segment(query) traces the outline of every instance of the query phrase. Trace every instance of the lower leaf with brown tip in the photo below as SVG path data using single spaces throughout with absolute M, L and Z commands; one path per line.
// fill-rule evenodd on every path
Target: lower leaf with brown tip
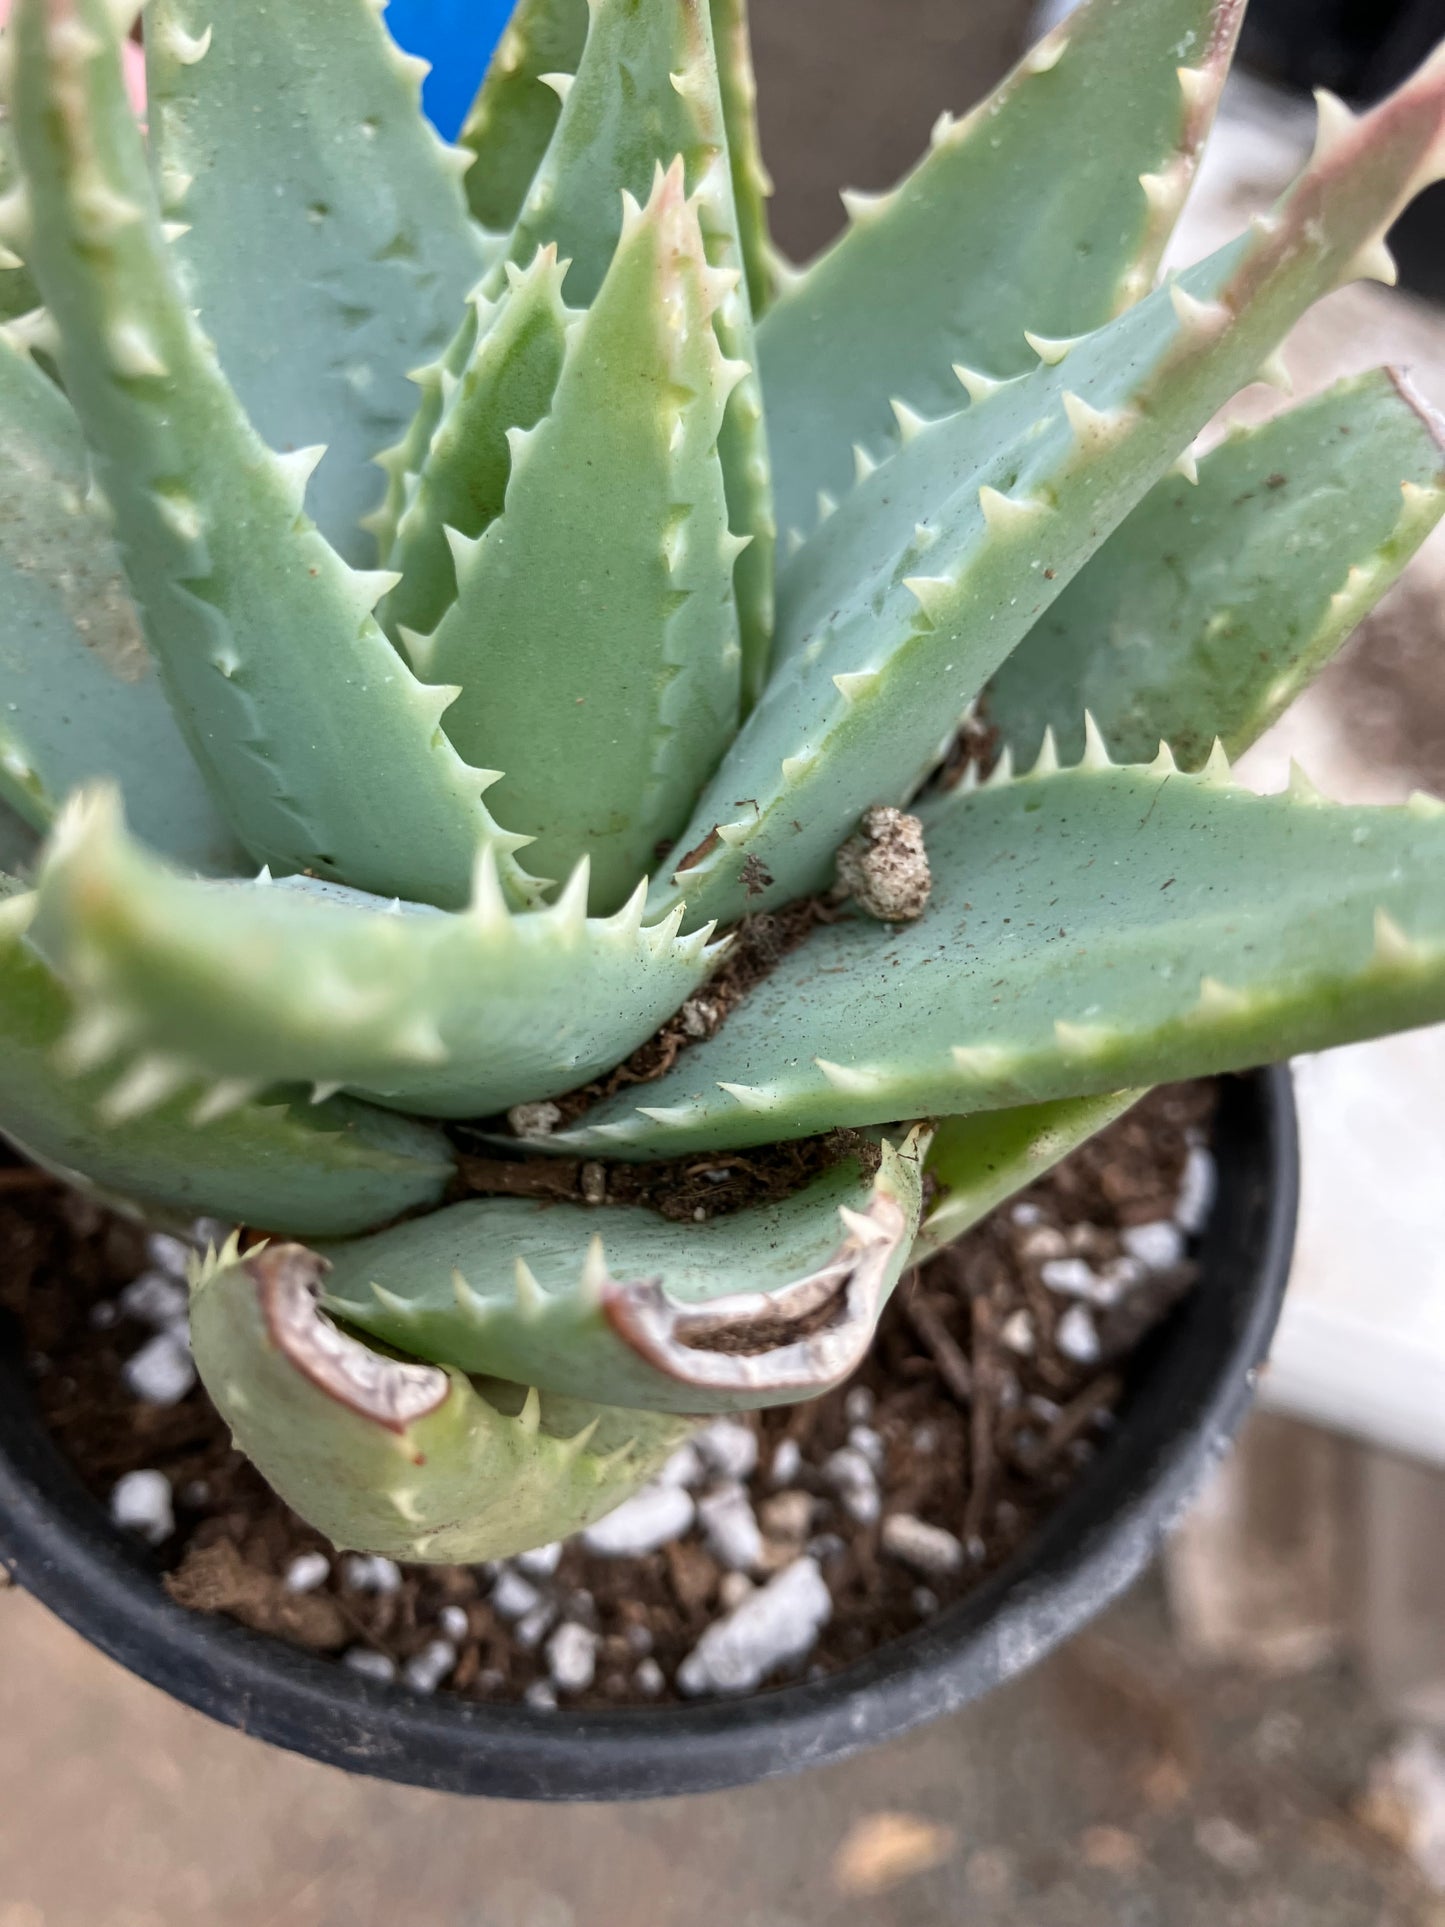
M 192 1298 L 192 1343 L 201 1376 L 237 1443 L 282 1497 L 337 1545 L 409 1561 L 471 1563 L 504 1556 L 566 1536 L 611 1510 L 654 1473 L 691 1429 L 688 1421 L 616 1410 L 502 1386 L 476 1387 L 462 1373 L 382 1355 L 335 1327 L 317 1303 L 325 1262 L 300 1245 L 274 1245 L 242 1258 L 233 1244 L 201 1269 Z
M 823 1393 L 861 1363 L 888 1297 L 905 1267 L 921 1213 L 922 1132 L 898 1145 L 866 1146 L 793 1197 L 704 1223 L 668 1221 L 642 1208 L 607 1208 L 488 1199 L 463 1204 L 353 1243 L 323 1248 L 333 1265 L 325 1302 L 348 1321 L 413 1355 L 612 1404 L 686 1413 L 761 1408 Z

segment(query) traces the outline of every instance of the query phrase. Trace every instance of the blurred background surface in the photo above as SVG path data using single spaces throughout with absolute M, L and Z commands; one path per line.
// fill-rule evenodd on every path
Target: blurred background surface
M 216 1728 L 120 1673 L 16 1592 L 0 1595 L 0 1927 L 260 1927 L 402 1920 L 415 1927 L 711 1927 L 725 1908 L 729 1927 L 1218 1927 L 1445 1927 L 1445 1208 L 1445 1033 L 1421 1033 L 1300 1066 L 1308 1179 L 1296 1278 L 1262 1413 L 1148 1585 L 1068 1650 L 987 1704 L 868 1757 L 811 1777 L 694 1802 L 568 1812 L 474 1804 L 351 1780 Z M 965 106 L 1002 74 L 1029 36 L 1028 0 L 753 0 L 764 136 L 777 179 L 776 232 L 786 250 L 805 257 L 839 226 L 838 185 L 882 188 L 912 161 L 940 110 Z M 1321 81 L 1366 99 L 1445 26 L 1440 0 L 1253 0 L 1248 76 L 1235 89 L 1176 252 L 1202 254 L 1280 190 L 1312 138 L 1305 86 Z M 1329 794 L 1383 801 L 1423 784 L 1445 794 L 1445 540 L 1437 538 L 1365 631 L 1249 764 L 1251 781 L 1276 788 L 1293 753 Z M 1414 295 L 1367 286 L 1341 291 L 1302 327 L 1287 356 L 1302 394 L 1384 358 L 1405 362 L 1424 393 L 1445 408 L 1445 312 Z M 457 124 L 507 7 L 498 0 L 392 0 L 391 24 L 406 43 L 440 61 L 427 100 L 443 127 Z M 1438 287 L 1445 245 L 1423 219 L 1404 252 L 1416 285 Z M 1280 398 L 1252 389 L 1238 406 L 1267 413 Z

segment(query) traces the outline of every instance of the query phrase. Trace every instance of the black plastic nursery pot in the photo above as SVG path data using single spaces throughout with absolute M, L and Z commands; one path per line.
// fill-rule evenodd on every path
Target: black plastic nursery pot
M 112 1659 L 191 1706 L 246 1733 L 346 1770 L 457 1793 L 552 1801 L 639 1798 L 712 1790 L 833 1762 L 971 1702 L 1036 1662 L 1087 1622 L 1140 1574 L 1244 1419 L 1279 1316 L 1292 1253 L 1298 1197 L 1298 1140 L 1289 1072 L 1278 1068 L 1224 1081 L 1214 1144 L 1220 1185 L 1201 1244 L 1199 1284 L 1137 1356 L 1116 1431 L 1023 1552 L 955 1607 L 835 1676 L 734 1701 L 614 1712 L 566 1712 L 415 1696 L 216 1617 L 197 1615 L 172 1602 L 146 1549 L 117 1530 L 61 1458 L 29 1400 L 20 1333 L 0 1331 L 0 1560 L 20 1584 Z

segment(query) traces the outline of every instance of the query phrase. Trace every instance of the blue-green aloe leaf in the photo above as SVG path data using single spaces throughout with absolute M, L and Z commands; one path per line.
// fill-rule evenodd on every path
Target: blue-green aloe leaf
M 55 384 L 29 359 L 0 338 L 0 609 L 0 797 L 39 831 L 48 828 L 68 791 L 92 777 L 110 776 L 122 785 L 137 834 L 155 847 L 208 871 L 232 868 L 239 848 L 220 818 L 167 705 L 146 647 L 105 517 L 89 498 L 85 450 L 72 409 Z
M 73 991 L 87 1029 L 97 1027 L 110 1052 L 169 1067 L 175 1080 L 203 1075 L 255 1093 L 281 1081 L 344 1088 L 395 1108 L 435 1116 L 474 1117 L 565 1092 L 612 1067 L 644 1042 L 706 978 L 718 958 L 703 932 L 679 940 L 676 920 L 644 928 L 640 892 L 609 920 L 588 919 L 586 862 L 557 903 L 546 910 L 514 915 L 506 906 L 490 855 L 479 863 L 473 900 L 460 914 L 386 901 L 305 879 L 220 882 L 185 876 L 157 861 L 125 836 L 113 792 L 79 794 L 56 829 L 37 880 L 40 910 L 31 936 Z
M 201 1377 L 237 1442 L 278 1494 L 339 1546 L 416 1562 L 475 1563 L 560 1539 L 610 1511 L 656 1471 L 693 1428 L 688 1421 L 548 1396 L 499 1383 L 475 1385 L 457 1371 L 383 1357 L 336 1328 L 316 1305 L 323 1263 L 300 1245 L 276 1245 L 241 1257 L 231 1245 L 201 1270 L 191 1297 L 191 1339 Z
M 1354 377 L 1258 428 L 1240 428 L 1198 464 L 1197 483 L 1172 475 L 1152 491 L 1001 667 L 984 695 L 985 715 L 1020 767 L 1033 761 L 1050 726 L 1063 761 L 1081 756 L 1086 709 L 1121 762 L 1145 761 L 1165 739 L 1184 768 L 1200 768 L 1218 737 L 1232 757 L 1241 753 L 1282 713 L 1392 585 L 1445 512 L 1445 428 L 1390 372 Z
M 766 671 L 773 623 L 774 518 L 770 462 L 739 219 L 728 156 L 728 133 L 707 0 L 593 0 L 587 42 L 555 131 L 508 244 L 514 265 L 529 264 L 538 247 L 552 243 L 571 265 L 564 290 L 574 306 L 589 306 L 601 288 L 622 230 L 622 193 L 645 201 L 658 167 L 668 168 L 681 156 L 687 192 L 696 200 L 710 265 L 737 279 L 719 281 L 712 321 L 725 356 L 748 367 L 730 399 L 719 440 L 732 531 L 740 544 L 734 574 L 744 654 L 743 690 L 748 701 L 755 699 Z
M 397 439 L 416 407 L 408 373 L 436 356 L 454 332 L 465 296 L 497 252 L 468 214 L 460 178 L 471 156 L 441 143 L 418 111 L 421 64 L 397 50 L 371 0 L 324 0 L 270 7 L 247 0 L 151 0 L 145 19 L 151 153 L 165 215 L 181 228 L 172 245 L 176 271 L 258 433 L 278 450 L 322 446 L 327 450 L 307 485 L 307 508 L 330 543 L 357 567 L 373 560 L 372 542 L 358 527 L 382 491 L 373 457 Z
M 0 324 L 8 323 L 35 310 L 39 302 L 39 295 L 20 255 L 10 243 L 4 222 L 0 219 Z M 0 102 L 0 211 L 6 207 L 17 186 L 15 158 L 7 108 Z M 3 46 L 3 29 L 0 29 L 0 46 Z
M 520 0 L 495 51 L 478 98 L 459 136 L 459 146 L 475 156 L 465 183 L 473 213 L 485 228 L 510 236 L 504 260 L 496 261 L 474 293 L 455 335 L 440 354 L 420 365 L 412 377 L 420 392 L 416 410 L 403 434 L 377 458 L 387 477 L 382 505 L 368 520 L 381 560 L 390 566 L 401 518 L 413 497 L 447 401 L 477 352 L 479 338 L 495 317 L 508 285 L 505 270 L 523 271 L 548 244 L 571 266 L 570 251 L 582 237 L 610 249 L 617 237 L 620 186 L 631 185 L 640 197 L 650 176 L 652 160 L 623 146 L 616 182 L 606 173 L 608 153 L 589 153 L 570 184 L 589 196 L 576 221 L 564 219 L 551 244 L 537 242 L 522 215 L 539 166 L 550 145 L 587 38 L 590 9 L 586 0 Z
M 1134 1106 L 1145 1093 L 1140 1089 L 945 1118 L 934 1131 L 925 1167 L 931 1183 L 928 1203 L 909 1262 L 919 1264 L 966 1233 L 1011 1196 L 1044 1176 L 1067 1156 Z
M 875 461 L 898 442 L 893 400 L 926 417 L 956 406 L 953 362 L 998 378 L 1022 374 L 1032 360 L 1025 332 L 1062 340 L 1095 328 L 1148 291 L 1211 124 L 1243 12 L 1242 0 L 1092 0 L 1037 46 L 994 96 L 961 120 L 945 114 L 922 163 L 888 195 L 846 195 L 850 223 L 838 242 L 786 289 L 758 332 L 782 527 L 812 528 L 819 489 L 839 497 L 852 482 L 855 443 Z
M 256 436 L 191 313 L 153 203 L 139 131 L 126 100 L 110 12 L 100 0 L 57 14 L 47 0 L 21 0 L 14 23 L 16 131 L 28 199 L 32 266 L 59 331 L 61 368 L 93 457 L 149 645 L 189 744 L 239 838 L 259 861 L 445 904 L 465 902 L 477 847 L 489 844 L 502 860 L 506 885 L 520 897 L 535 893 L 511 856 L 525 839 L 500 832 L 479 800 L 488 775 L 465 767 L 439 726 L 454 692 L 418 684 L 369 613 L 393 578 L 352 572 L 304 516 L 304 496 L 317 451 L 278 456 Z
M 889 461 L 865 476 L 796 557 L 781 581 L 776 664 L 768 688 L 700 802 L 681 844 L 687 854 L 657 902 L 686 901 L 690 915 L 727 920 L 829 885 L 836 850 L 855 826 L 861 802 L 899 803 L 927 775 L 959 716 L 1083 566 L 1232 394 L 1249 383 L 1300 314 L 1342 281 L 1391 271 L 1381 235 L 1402 205 L 1445 168 L 1445 62 L 1438 58 L 1385 104 L 1360 122 L 1325 119 L 1317 155 L 1278 210 L 1235 242 L 1082 341 L 1042 343 L 1036 371 L 1001 385 L 975 383 L 971 406 L 929 424 L 904 414 L 905 442 Z
M 93 1058 L 99 1033 L 78 1034 L 72 1000 L 23 939 L 35 902 L 10 879 L 0 879 L 0 1132 L 31 1158 L 82 1187 L 93 1187 L 140 1210 L 189 1218 L 204 1215 L 317 1237 L 352 1236 L 439 1201 L 453 1175 L 450 1151 L 440 1132 L 341 1098 L 317 1106 L 283 1096 L 265 1104 L 245 1100 L 243 1089 L 216 1082 L 181 1093 L 163 1065 L 140 1063 L 120 1084 L 105 1070 L 80 1068 L 76 1058 Z
M 749 1409 L 814 1396 L 841 1382 L 861 1363 L 887 1300 L 905 1267 L 920 1218 L 922 1139 L 916 1134 L 898 1147 L 885 1143 L 874 1171 L 852 1156 L 792 1198 L 700 1224 L 668 1222 L 648 1210 L 478 1199 L 351 1245 L 322 1247 L 333 1267 L 326 1283 L 326 1305 L 346 1321 L 414 1356 L 446 1361 L 468 1371 L 631 1407 L 687 1412 Z
M 740 241 L 754 317 L 761 317 L 778 294 L 778 258 L 771 244 L 767 206 L 774 189 L 762 156 L 756 109 L 757 92 L 748 19 L 748 0 L 711 0 L 712 30 L 718 65 Z
M 571 330 L 550 411 L 533 430 L 512 429 L 505 509 L 474 542 L 454 532 L 458 596 L 433 634 L 406 639 L 420 673 L 462 688 L 444 726 L 464 758 L 506 771 L 495 792 L 505 820 L 536 838 L 527 860 L 542 874 L 566 875 L 583 854 L 591 855 L 594 904 L 601 911 L 619 906 L 687 818 L 702 778 L 716 766 L 738 723 L 741 663 L 731 582 L 738 540 L 730 534 L 717 433 L 743 370 L 723 357 L 710 323 L 718 274 L 707 265 L 696 202 L 685 199 L 681 163 L 658 177 L 645 210 L 633 201 L 602 291 Z
M 862 918 L 818 930 L 764 981 L 715 1036 L 686 1053 L 640 1105 L 614 1098 L 550 1141 L 558 1151 L 670 1156 L 912 1116 L 947 1116 L 1083 1096 L 1234 1069 L 1445 1018 L 1445 806 L 1422 796 L 1408 807 L 1363 809 L 1329 806 L 1307 784 L 1268 798 L 1231 787 L 1222 750 L 1198 776 L 1182 773 L 1166 751 L 1150 767 L 1114 767 L 1091 731 L 1085 763 L 1060 773 L 1050 740 L 1034 774 L 933 801 L 921 809 L 935 883 L 929 911 L 915 924 L 891 931 Z
M 589 0 L 519 0 L 498 43 L 480 92 L 459 134 L 459 144 L 476 156 L 465 183 L 473 215 L 487 230 L 508 234 L 522 214 L 524 202 L 556 129 L 567 81 L 576 75 L 588 33 Z
M 458 378 L 445 371 L 443 411 L 399 517 L 389 562 L 402 578 L 383 606 L 382 617 L 392 635 L 433 632 L 457 596 L 452 543 L 457 536 L 475 542 L 502 512 L 511 474 L 512 432 L 532 430 L 550 409 L 565 356 L 569 315 L 560 292 L 566 264 L 558 262 L 554 248 L 544 248 L 525 271 L 508 262 L 508 289 L 479 321 L 474 349 Z

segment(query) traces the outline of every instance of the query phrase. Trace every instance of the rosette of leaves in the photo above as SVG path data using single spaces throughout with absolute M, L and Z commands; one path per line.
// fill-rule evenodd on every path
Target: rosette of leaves
M 1445 1016 L 1445 809 L 1430 799 L 1373 811 L 1236 788 L 1229 767 L 1365 616 L 1445 508 L 1439 427 L 1390 373 L 1355 378 L 1195 457 L 1195 439 L 1315 301 L 1354 277 L 1391 278 L 1385 229 L 1445 164 L 1445 59 L 1360 121 L 1323 98 L 1317 152 L 1287 197 L 1214 257 L 1160 280 L 1159 261 L 1197 165 L 1239 29 L 1240 0 L 1090 0 L 884 196 L 850 195 L 843 237 L 801 272 L 771 246 L 742 0 L 521 0 L 459 145 L 439 142 L 371 0 L 149 0 L 145 129 L 127 106 L 118 55 L 135 10 L 118 0 L 19 0 L 7 42 L 0 147 L 0 791 L 7 879 L 0 908 L 0 1129 L 36 1160 L 160 1222 L 217 1217 L 240 1231 L 197 1269 L 192 1332 L 202 1375 L 241 1444 L 290 1502 L 339 1542 L 409 1558 L 482 1559 L 556 1537 L 625 1497 L 701 1416 L 818 1395 L 854 1369 L 898 1276 L 1162 1079 L 1213 1073 Z M 737 1168 L 789 1173 L 726 1210 L 654 1208 Z M 968 716 L 1002 748 L 985 781 L 940 778 Z

